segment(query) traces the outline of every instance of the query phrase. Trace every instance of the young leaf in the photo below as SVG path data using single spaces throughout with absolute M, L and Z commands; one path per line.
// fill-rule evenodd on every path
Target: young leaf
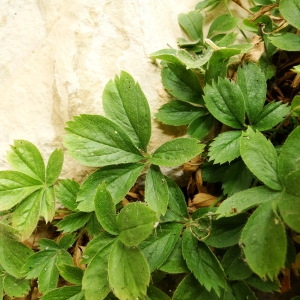
M 172 251 L 180 235 L 183 226 L 181 224 L 171 223 L 167 223 L 159 226 L 155 233 L 149 237 L 140 244 L 140 248 L 143 252 L 148 262 L 151 272 L 160 267 L 165 261 L 168 257 Z
M 300 40 L 300 36 L 296 34 L 288 32 L 285 33 L 271 36 L 267 36 L 268 40 L 276 47 L 282 50 L 289 51 L 299 51 Z
M 280 178 L 284 185 L 286 185 L 287 181 L 287 180 L 286 176 L 296 170 L 300 170 L 300 146 L 299 142 L 300 138 L 300 126 L 299 126 L 291 132 L 287 138 L 281 150 L 279 157 L 278 166 L 278 170 Z
M 50 291 L 43 295 L 40 299 L 43 300 L 54 300 L 52 299 L 59 300 L 66 300 L 64 299 L 73 300 L 83 300 L 85 299 L 82 289 L 81 291 L 81 286 L 62 286 L 64 287 L 57 288 Z
M 198 140 L 194 138 L 176 138 L 165 143 L 155 150 L 150 159 L 150 163 L 162 166 L 166 166 L 171 167 L 178 166 L 188 161 L 197 155 L 199 155 L 203 150 L 205 145 L 200 144 Z
M 69 154 L 81 163 L 87 166 L 95 167 L 125 163 L 136 162 L 144 158 L 141 153 L 121 127 L 112 121 L 100 115 L 81 115 L 79 116 L 75 116 L 73 121 L 67 122 L 67 125 L 64 145 L 67 147 Z
M 119 241 L 117 241 L 114 245 L 109 256 L 108 269 L 109 283 L 113 292 L 118 298 L 122 300 L 131 299 L 141 299 L 145 298 L 146 293 L 150 280 L 150 271 L 147 262 L 140 249 L 136 247 L 129 248 Z
M 226 162 L 230 162 L 240 156 L 240 143 L 242 132 L 242 131 L 237 130 L 239 131 L 230 131 L 224 132 L 218 135 L 210 145 L 209 152 L 210 159 L 208 160 L 214 160 L 214 164 L 218 163 L 222 164 Z
M 265 184 L 272 189 L 277 190 L 281 190 L 282 188 L 277 171 L 278 167 L 278 159 L 276 151 L 274 147 L 270 141 L 265 138 L 263 134 L 257 131 L 255 132 L 249 127 L 246 132 L 243 133 L 241 140 L 240 152 L 243 160 L 252 173 L 260 180 Z
M 243 95 L 238 85 L 226 79 L 219 78 L 218 83 L 212 82 L 212 85 L 207 84 L 204 89 L 204 100 L 208 109 L 216 119 L 225 124 L 231 127 L 238 129 L 243 129 L 245 125 L 245 115 L 244 100 Z
M 149 105 L 145 96 L 138 83 L 135 82 L 131 75 L 123 71 L 122 70 L 120 77 L 116 76 L 113 82 L 112 80 L 104 87 L 103 98 L 103 106 L 106 116 L 120 126 L 128 135 L 137 147 L 145 152 L 147 151 L 147 146 L 149 142 L 151 134 L 151 122 Z
M 57 181 L 60 174 L 62 170 L 63 160 L 64 159 L 63 152 L 62 150 L 57 149 L 53 151 L 49 158 L 46 170 L 46 183 L 50 185 L 52 185 Z
M 245 102 L 245 107 L 247 115 L 251 124 L 256 122 L 256 121 L 262 119 L 258 117 L 264 105 L 266 97 L 266 79 L 264 74 L 258 66 L 253 63 L 248 63 L 239 68 L 237 74 L 237 83 L 241 90 L 243 94 Z
M 298 1 L 296 0 L 281 0 L 279 3 L 279 10 L 284 19 L 290 23 L 290 24 L 298 29 L 300 29 L 300 6 Z
M 64 179 L 59 181 L 59 184 L 55 186 L 55 192 L 56 196 L 61 204 L 67 208 L 72 211 L 75 211 L 77 207 L 78 203 L 76 203 L 76 198 L 79 191 L 80 186 L 76 181 L 69 179 Z
M 119 231 L 118 230 L 116 219 L 116 208 L 110 193 L 109 192 L 106 187 L 105 182 L 104 182 L 98 187 L 97 191 L 94 202 L 95 202 L 95 212 L 98 220 L 101 225 L 104 229 L 104 230 L 113 235 L 118 235 Z
M 34 144 L 24 140 L 16 140 L 13 146 L 11 146 L 11 150 L 7 156 L 8 161 L 13 168 L 17 171 L 21 172 L 37 180 L 45 181 L 45 165 L 41 154 Z
M 163 68 L 161 72 L 162 82 L 164 86 L 170 94 L 179 100 L 200 104 L 203 104 L 202 96 L 203 92 L 201 87 L 197 76 L 194 71 L 190 70 L 181 64 L 168 63 L 166 67 Z
M 168 192 L 168 188 L 166 180 L 159 167 L 152 164 L 146 175 L 145 188 L 145 201 L 151 209 L 159 215 L 164 215 L 167 209 L 169 198 Z
M 129 247 L 137 246 L 150 235 L 154 228 L 154 225 L 157 220 L 155 212 L 147 206 L 142 203 L 134 202 L 126 205 L 117 216 L 116 220 L 116 224 L 119 231 L 120 232 L 119 237 L 120 241 Z
M 287 104 L 281 104 L 281 102 L 270 102 L 261 110 L 257 117 L 257 118 L 252 127 L 257 130 L 262 131 L 268 130 L 274 127 L 286 117 L 290 111 L 290 107 L 287 106 Z
M 180 25 L 187 35 L 193 40 L 198 40 L 203 41 L 203 33 L 202 29 L 203 25 L 203 17 L 201 13 L 199 11 L 193 10 L 186 14 L 181 13 L 178 17 L 178 21 Z
M 177 100 L 173 100 L 165 104 L 160 107 L 158 113 L 155 114 L 156 118 L 161 122 L 168 125 L 179 126 L 188 124 L 198 117 L 202 116 L 207 113 L 206 109 L 202 107 L 198 107 L 186 102 Z
M 274 212 L 273 204 L 272 200 L 262 204 L 261 204 L 250 217 L 243 230 L 241 238 L 241 242 L 247 263 L 253 271 L 261 277 L 267 276 L 271 279 L 278 275 L 280 269 L 284 266 L 287 248 L 286 234 L 284 226 L 282 222 Z
M 273 202 L 280 194 L 280 192 L 276 192 L 264 186 L 260 186 L 236 193 L 232 196 L 228 198 L 224 201 L 221 204 L 218 208 L 216 213 L 219 214 L 219 218 L 228 216 L 246 211 L 254 207 L 266 202 Z
M 236 17 L 234 17 L 228 14 L 224 14 L 224 15 L 219 16 L 213 20 L 212 24 L 211 24 L 208 32 L 207 37 L 210 38 L 215 35 L 221 33 L 228 33 L 228 32 L 236 27 L 238 22 L 238 18 Z
M 109 166 L 103 167 L 91 174 L 83 183 L 81 187 L 77 197 L 78 207 L 79 210 L 89 212 L 94 210 L 94 199 L 98 187 L 102 182 L 106 182 L 106 187 L 110 193 L 115 204 L 119 203 L 126 195 L 129 190 L 133 186 L 141 172 L 144 167 L 144 164 L 135 163 L 130 164 L 122 164 L 113 166 Z
M 226 288 L 226 281 L 224 272 L 217 258 L 205 243 L 198 241 L 194 236 L 190 230 L 185 230 L 183 237 L 183 255 L 189 268 L 200 283 L 210 292 L 212 288 L 219 297 L 222 291 L 222 290 Z

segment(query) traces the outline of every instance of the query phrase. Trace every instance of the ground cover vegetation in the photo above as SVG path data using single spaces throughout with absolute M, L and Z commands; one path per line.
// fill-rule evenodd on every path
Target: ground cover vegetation
M 300 129 L 299 125 L 300 109 L 299 85 L 300 81 L 300 8 L 298 0 L 253 0 L 250 7 L 243 7 L 242 1 L 232 1 L 249 14 L 244 20 L 228 11 L 215 17 L 207 32 L 203 32 L 204 14 L 228 2 L 223 0 L 205 0 L 198 3 L 193 11 L 178 16 L 178 21 L 186 36 L 178 39 L 178 49 L 163 49 L 151 54 L 152 60 L 160 65 L 163 85 L 170 95 L 170 101 L 160 107 L 155 116 L 158 122 L 171 126 L 180 126 L 186 130 L 186 135 L 164 143 L 151 153 L 147 150 L 151 135 L 151 115 L 147 100 L 140 86 L 131 75 L 124 71 L 106 84 L 102 98 L 105 115 L 80 115 L 67 122 L 64 143 L 67 152 L 83 165 L 97 168 L 82 182 L 60 178 L 64 155 L 61 149 L 54 150 L 46 163 L 37 148 L 30 141 L 18 140 L 12 145 L 7 158 L 12 170 L 0 171 L 0 298 L 23 297 L 27 299 L 143 299 L 156 300 L 224 299 L 259 299 L 259 293 L 284 293 L 295 287 L 300 266 Z M 164 174 L 162 167 L 177 167 L 182 165 L 188 183 L 181 186 Z M 46 228 L 47 235 L 40 239 L 40 232 Z

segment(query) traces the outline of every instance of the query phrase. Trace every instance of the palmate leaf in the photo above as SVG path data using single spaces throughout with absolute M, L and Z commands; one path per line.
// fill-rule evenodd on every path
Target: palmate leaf
M 81 115 L 79 116 L 75 116 L 73 121 L 67 122 L 66 134 L 65 136 L 64 143 L 67 148 L 70 155 L 84 165 L 96 167 L 126 163 L 137 162 L 144 158 L 141 153 L 121 127 L 112 121 L 100 115 Z
M 147 146 L 149 142 L 151 134 L 151 122 L 149 106 L 147 100 L 138 83 L 135 82 L 131 75 L 123 71 L 122 71 L 119 78 L 117 75 L 114 80 L 112 80 L 105 86 L 102 99 L 103 99 L 103 106 L 106 116 L 121 127 L 128 135 L 137 147 L 145 152 L 147 151 Z

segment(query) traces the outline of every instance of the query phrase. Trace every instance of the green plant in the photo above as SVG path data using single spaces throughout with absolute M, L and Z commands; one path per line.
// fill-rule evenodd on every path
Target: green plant
M 187 126 L 188 137 L 174 139 L 163 144 L 151 153 L 147 150 L 151 135 L 151 119 L 148 103 L 140 87 L 128 73 L 122 72 L 107 84 L 103 93 L 103 104 L 105 115 L 79 115 L 67 123 L 64 144 L 69 154 L 83 165 L 98 168 L 81 183 L 68 179 L 59 179 L 63 161 L 63 151 L 55 150 L 50 157 L 46 166 L 38 149 L 28 141 L 16 141 L 8 155 L 8 160 L 13 170 L 0 172 L 1 221 L 0 226 L 0 296 L 20 297 L 37 284 L 41 299 L 175 299 L 257 299 L 253 289 L 269 292 L 280 290 L 279 274 L 282 269 L 299 268 L 300 170 L 300 156 L 299 97 L 294 90 L 290 99 L 266 99 L 278 68 L 272 63 L 280 51 L 299 51 L 299 38 L 295 30 L 300 28 L 297 1 L 254 1 L 254 16 L 239 23 L 239 19 L 231 15 L 231 11 L 216 18 L 209 27 L 207 38 L 203 38 L 203 17 L 200 10 L 215 7 L 225 0 L 206 0 L 198 3 L 194 11 L 179 16 L 179 23 L 189 38 L 178 40 L 179 50 L 165 49 L 151 54 L 152 58 L 162 60 L 162 83 L 173 98 L 161 107 L 156 115 L 159 122 L 174 126 Z M 191 181 L 197 188 L 181 188 L 161 171 L 161 167 L 176 167 L 196 158 L 200 161 L 192 173 Z M 30 247 L 28 241 L 42 224 L 42 220 L 56 228 L 53 234 L 39 240 Z M 254 60 L 253 50 L 254 44 L 247 41 L 246 30 L 258 35 L 266 46 Z M 246 39 L 246 44 L 236 43 L 236 27 Z M 203 205 L 195 203 L 197 196 L 210 200 Z M 293 75 L 296 79 L 299 61 L 295 60 Z M 284 26 L 277 23 L 280 18 L 288 22 Z M 195 198 L 187 205 L 187 197 Z M 57 198 L 61 207 L 55 203 Z

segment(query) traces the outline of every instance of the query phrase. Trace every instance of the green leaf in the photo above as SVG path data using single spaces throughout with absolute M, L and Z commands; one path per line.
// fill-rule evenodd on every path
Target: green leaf
M 264 74 L 258 66 L 253 63 L 248 63 L 239 68 L 237 74 L 237 83 L 241 90 L 243 94 L 245 103 L 245 107 L 250 123 L 254 123 L 258 120 L 261 120 L 258 117 L 264 105 L 266 97 L 266 80 Z
M 212 7 L 208 10 L 212 10 L 213 9 L 220 4 L 222 0 L 204 0 L 202 1 L 197 3 L 195 9 L 200 10 L 200 11 L 210 6 Z
M 81 228 L 88 222 L 91 217 L 91 213 L 81 212 L 76 212 L 74 213 L 69 214 L 71 215 L 66 215 L 63 219 L 59 221 L 56 225 L 60 231 L 67 232 L 73 232 Z
M 276 279 L 273 281 L 267 278 L 261 278 L 255 274 L 253 274 L 253 275 L 245 280 L 246 283 L 252 286 L 256 289 L 261 291 L 270 293 L 276 291 L 280 292 L 280 283 L 278 279 Z
M 124 130 L 138 148 L 146 152 L 147 150 L 147 146 L 149 142 L 151 134 L 151 122 L 149 105 L 145 96 L 138 83 L 136 83 L 131 75 L 123 71 L 122 70 L 120 77 L 116 76 L 115 79 L 108 82 L 104 89 L 103 96 L 103 106 L 106 116 L 112 120 Z
M 17 278 L 23 277 L 22 268 L 26 260 L 33 252 L 31 249 L 19 241 L 19 237 L 15 234 L 15 230 L 11 227 L 7 225 L 0 223 L 0 264 L 4 269 L 8 273 Z
M 119 203 L 126 195 L 129 190 L 133 186 L 141 172 L 144 167 L 144 164 L 135 163 L 130 164 L 122 164 L 113 166 L 109 166 L 103 167 L 90 175 L 83 183 L 81 187 L 77 197 L 78 207 L 79 210 L 89 212 L 94 210 L 94 200 L 98 186 L 103 182 L 106 182 L 106 187 L 110 193 L 115 204 Z
M 291 105 L 292 115 L 296 117 L 300 117 L 300 96 L 298 95 L 296 95 L 293 99 L 291 103 Z M 299 71 L 298 71 L 299 73 L 297 74 L 300 74 L 300 66 L 298 66 Z
M 149 286 L 148 290 L 147 291 L 147 300 L 171 300 L 166 294 L 154 286 Z
M 0 197 L 1 201 L 0 210 L 2 211 L 7 210 L 13 207 L 19 203 L 31 194 L 38 190 L 42 188 L 42 182 L 38 181 L 37 180 L 22 173 L 15 171 L 0 171 Z
M 166 166 L 171 167 L 178 166 L 190 160 L 197 155 L 199 155 L 203 150 L 205 145 L 199 143 L 198 139 L 192 138 L 176 138 L 165 143 L 155 150 L 150 159 L 150 163 L 162 166 Z
M 203 17 L 201 13 L 199 11 L 193 10 L 186 14 L 182 13 L 178 15 L 178 22 L 181 27 L 185 32 L 192 40 L 196 40 L 200 39 L 200 41 L 203 41 L 203 34 L 202 30 L 203 24 Z
M 73 284 L 76 284 L 81 285 L 84 272 L 81 268 L 74 266 L 65 264 L 61 264 L 59 265 L 58 266 L 59 274 L 67 281 Z
M 300 216 L 300 197 L 299 195 L 297 196 L 290 194 L 286 192 L 282 192 L 279 197 L 278 200 L 277 204 L 279 209 L 280 214 L 283 219 L 288 226 L 297 232 L 300 232 L 300 226 L 299 222 Z M 300 183 L 299 179 L 297 185 L 299 191 L 299 181 Z
M 62 286 L 64 287 L 57 288 L 50 291 L 43 295 L 40 299 L 43 300 L 66 300 L 64 299 L 73 300 L 83 300 L 85 299 L 82 291 L 81 290 L 81 286 Z
M 45 188 L 40 191 L 42 191 L 42 195 L 40 201 L 40 217 L 44 217 L 46 223 L 47 223 L 52 220 L 55 214 L 55 197 L 54 188 L 52 185 L 51 187 Z
M 288 21 L 290 24 L 298 29 L 300 29 L 300 6 L 299 1 L 295 0 L 281 0 L 279 3 L 279 9 L 280 13 L 286 21 Z
M 119 237 L 120 241 L 129 247 L 137 246 L 150 235 L 154 228 L 154 225 L 157 220 L 155 212 L 143 203 L 134 202 L 126 205 L 117 216 L 116 221 L 118 230 L 120 231 Z
M 258 300 L 254 293 L 248 286 L 245 282 L 241 281 L 235 281 L 231 283 L 231 287 L 236 298 L 237 299 Z
M 283 184 L 286 185 L 287 183 L 287 175 L 291 173 L 296 170 L 300 170 L 300 146 L 299 142 L 300 138 L 300 126 L 299 126 L 291 132 L 287 138 L 283 146 L 282 147 L 279 157 L 278 166 L 278 170 L 280 178 Z
M 251 172 L 260 180 L 269 187 L 275 190 L 281 190 L 282 188 L 277 171 L 278 169 L 278 160 L 277 153 L 274 147 L 270 141 L 265 138 L 263 134 L 258 131 L 253 131 L 249 126 L 247 131 L 242 134 L 241 143 L 240 148 L 241 156 L 243 160 Z
M 51 185 L 55 183 L 57 181 L 60 174 L 62 170 L 63 162 L 64 158 L 63 153 L 63 151 L 59 149 L 57 149 L 53 151 L 49 158 L 46 170 L 46 183 Z
M 271 279 L 278 275 L 281 268 L 284 267 L 287 248 L 287 245 L 285 229 L 283 224 L 279 218 L 274 212 L 273 203 L 270 201 L 260 205 L 250 217 L 244 228 L 241 238 L 241 242 L 247 263 L 253 271 L 261 277 L 267 276 Z
M 291 194 L 293 195 L 300 196 L 299 184 L 300 180 L 300 169 L 298 169 L 288 174 L 286 178 L 286 191 Z
M 156 118 L 161 122 L 165 124 L 170 125 L 179 126 L 188 124 L 198 117 L 204 115 L 208 111 L 204 108 L 195 106 L 189 103 L 177 100 L 173 100 L 167 103 L 166 103 L 160 107 L 158 113 L 155 114 Z
M 211 86 L 207 84 L 204 89 L 204 98 L 206 105 L 208 109 L 216 119 L 225 124 L 231 127 L 238 129 L 244 128 L 245 120 L 245 112 L 243 95 L 238 85 L 226 79 L 219 78 L 217 85 L 214 81 Z
M 288 104 L 281 104 L 281 102 L 270 102 L 261 110 L 257 117 L 257 121 L 253 125 L 253 129 L 258 129 L 256 130 L 263 131 L 268 130 L 272 128 L 278 124 L 279 122 L 283 121 L 285 117 L 289 114 L 291 108 L 286 105 Z
M 194 236 L 189 230 L 185 230 L 183 237 L 183 255 L 189 268 L 200 283 L 209 291 L 213 289 L 219 297 L 222 291 L 222 290 L 226 288 L 226 281 L 224 272 L 217 258 L 205 243 L 198 241 Z
M 108 268 L 109 282 L 111 288 L 113 292 L 120 300 L 145 298 L 145 297 L 150 280 L 150 271 L 147 262 L 140 249 L 136 247 L 128 248 L 118 240 L 114 245 L 111 251 L 109 258 Z
M 79 191 L 80 186 L 76 181 L 69 179 L 64 179 L 59 181 L 59 184 L 55 186 L 55 192 L 56 196 L 61 204 L 65 207 L 72 211 L 75 211 L 77 207 L 78 203 L 76 203 L 76 198 Z
M 228 216 L 246 211 L 263 203 L 268 202 L 273 202 L 280 194 L 280 192 L 276 192 L 264 186 L 260 186 L 236 193 L 232 196 L 228 198 L 224 201 L 221 204 L 218 208 L 216 213 L 220 215 L 219 217 Z
M 79 162 L 86 166 L 99 167 L 99 166 L 112 165 L 124 163 L 137 162 L 144 157 L 121 127 L 112 121 L 100 115 L 81 115 L 79 116 L 75 116 L 73 121 L 67 122 L 66 135 L 65 134 L 64 144 L 68 150 L 69 154 L 75 158 Z
M 188 127 L 187 134 L 194 138 L 196 138 L 199 140 L 203 139 L 211 130 L 213 128 L 214 118 L 211 114 L 206 114 L 202 116 L 200 116 L 192 121 Z
M 8 161 L 13 168 L 17 171 L 21 172 L 37 180 L 45 181 L 45 166 L 42 155 L 36 147 L 36 146 L 29 142 L 24 140 L 16 140 L 13 146 L 11 146 L 11 150 L 7 156 Z
M 154 211 L 159 215 L 165 215 L 168 205 L 169 198 L 167 182 L 159 167 L 152 164 L 146 175 L 145 186 L 145 201 L 153 211 Z
M 236 17 L 234 17 L 228 14 L 224 14 L 224 15 L 219 16 L 213 20 L 212 24 L 210 26 L 207 36 L 209 38 L 213 36 L 214 35 L 221 33 L 228 33 L 228 32 L 236 27 L 238 22 L 238 18 Z
M 0 281 L 2 281 L 2 277 L 3 279 L 3 288 L 6 295 L 7 296 L 12 298 L 25 296 L 30 290 L 30 283 L 28 280 L 20 278 L 16 278 L 8 274 L 7 274 L 3 277 L 0 274 Z M 6 297 L 2 297 L 2 299 L 6 299 Z M 0 288 L 1 290 L 1 283 L 0 284 Z M 0 295 L 1 295 L 1 291 L 0 290 Z
M 97 218 L 99 221 L 104 230 L 113 235 L 118 235 L 119 232 L 116 220 L 116 208 L 110 193 L 109 192 L 106 187 L 105 182 L 104 182 L 98 187 L 97 191 L 94 202 L 95 202 L 95 211 Z
M 214 164 L 218 163 L 222 164 L 226 162 L 230 162 L 240 156 L 240 143 L 242 132 L 243 131 L 228 131 L 220 134 L 216 137 L 210 145 L 209 152 L 209 156 L 210 156 L 209 160 L 214 160 Z
M 165 223 L 167 224 L 162 224 L 156 229 L 154 234 L 149 237 L 140 244 L 140 247 L 144 254 L 148 262 L 151 272 L 160 267 L 166 260 L 172 251 L 180 235 L 183 226 L 181 224 L 171 223 Z
M 207 290 L 204 286 L 199 283 L 197 279 L 192 275 L 194 274 L 189 274 L 181 281 L 174 293 L 172 300 L 192 300 L 190 299 L 197 300 L 217 300 L 222 299 L 215 292 L 214 290 L 208 291 Z
M 296 34 L 288 32 L 285 33 L 271 36 L 267 36 L 268 39 L 273 45 L 282 50 L 289 51 L 299 51 L 300 47 L 300 36 Z

